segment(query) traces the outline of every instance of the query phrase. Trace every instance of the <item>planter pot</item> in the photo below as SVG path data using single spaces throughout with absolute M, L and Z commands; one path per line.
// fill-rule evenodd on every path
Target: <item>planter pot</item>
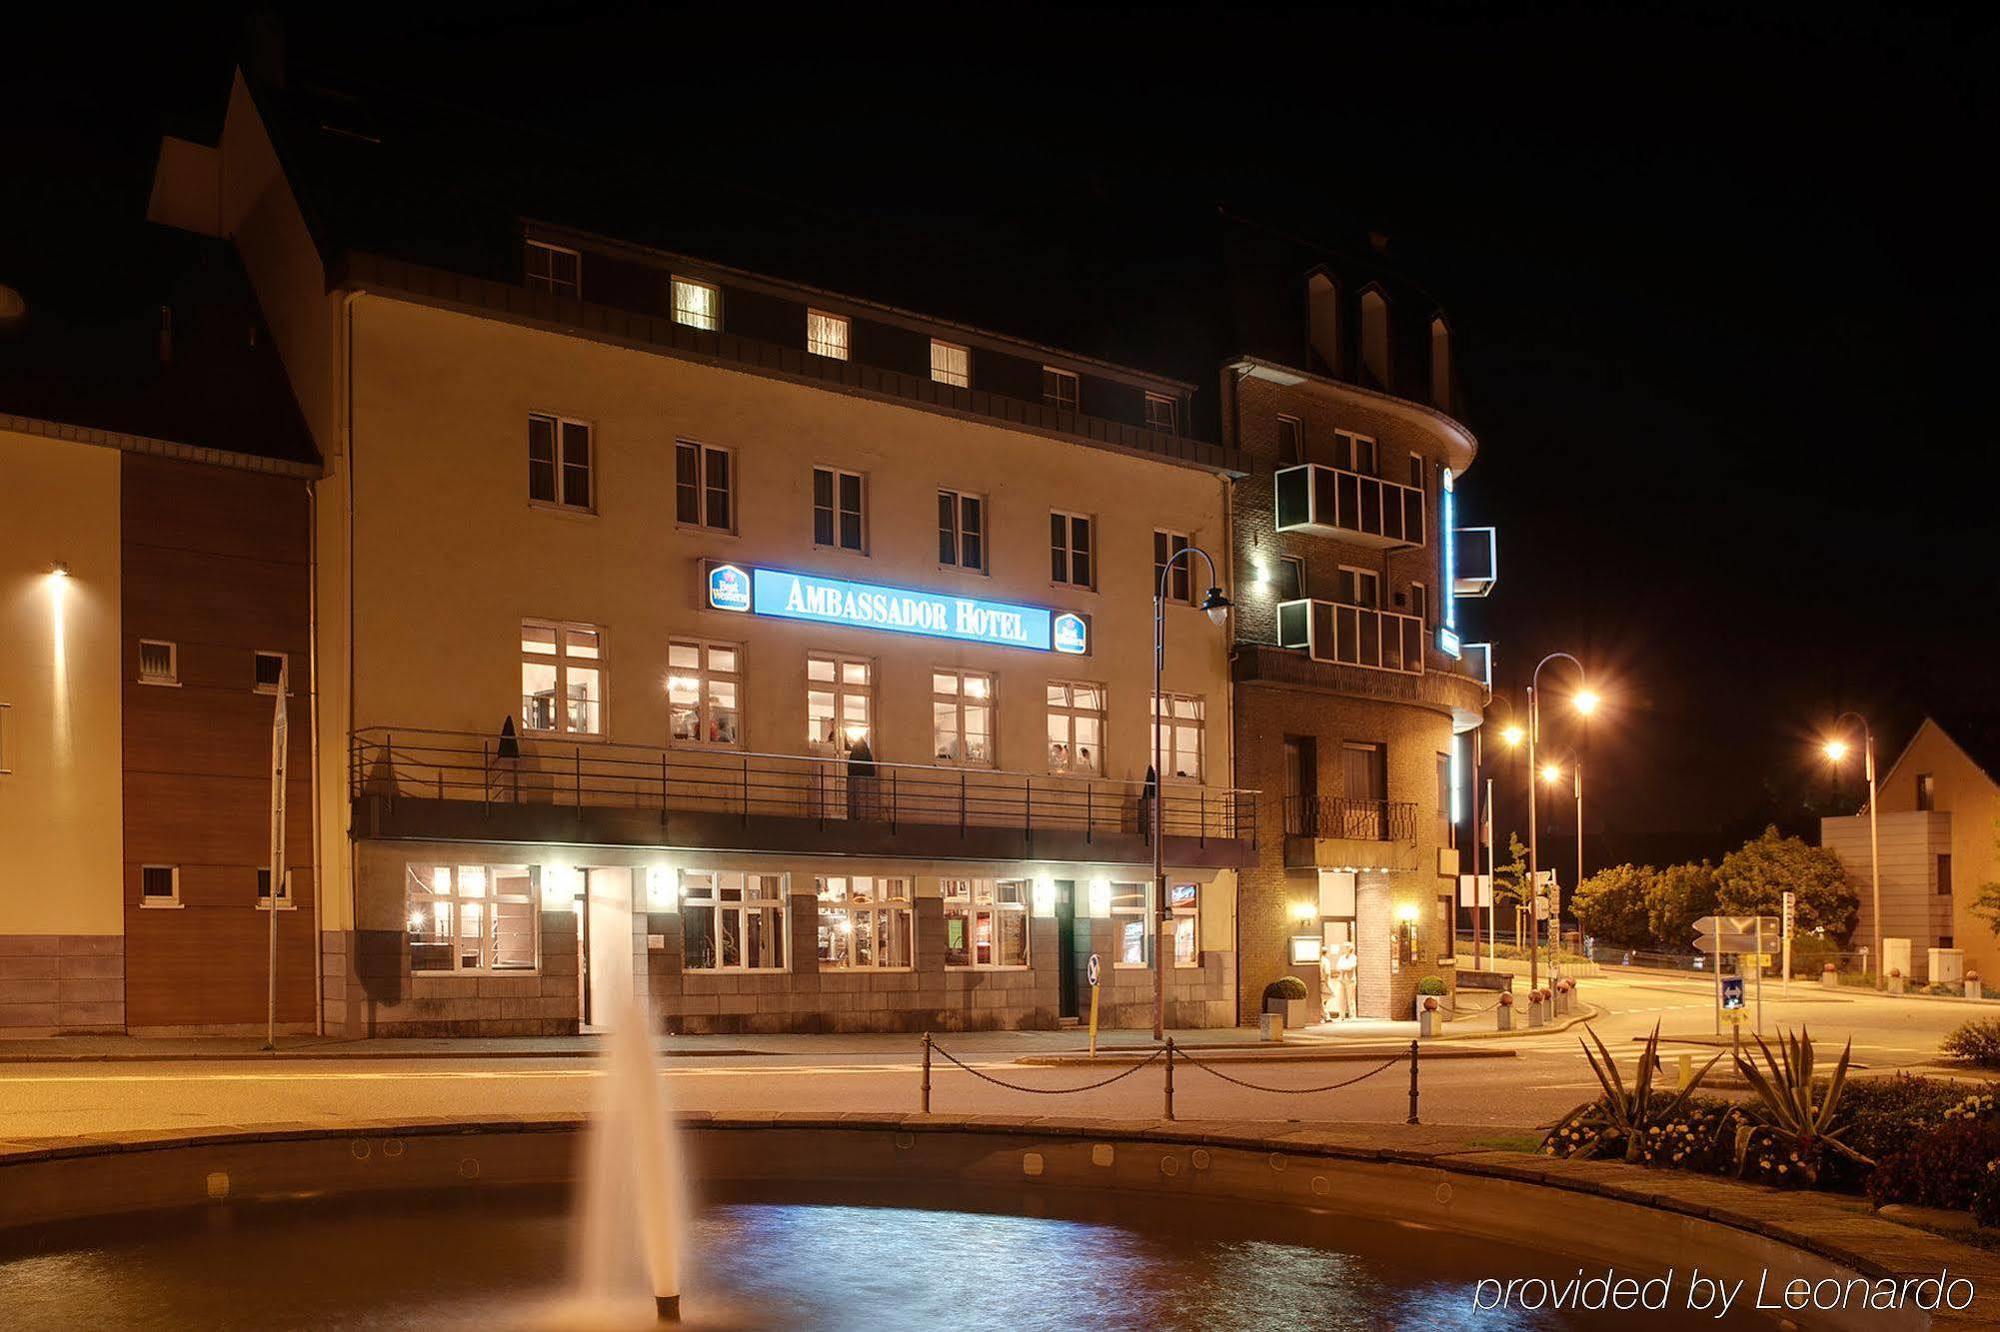
M 1311 999 L 1285 1000 L 1282 1015 L 1286 1029 L 1300 1029 L 1312 1024 L 1315 1020 L 1314 1003 Z

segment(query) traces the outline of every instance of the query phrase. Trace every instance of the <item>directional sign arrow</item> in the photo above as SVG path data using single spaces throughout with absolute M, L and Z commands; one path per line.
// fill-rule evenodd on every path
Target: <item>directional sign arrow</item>
M 1770 916 L 1707 916 L 1696 920 L 1694 927 L 1698 934 L 1753 933 L 1758 930 L 1760 922 L 1764 931 L 1775 935 L 1779 928 L 1778 918 Z

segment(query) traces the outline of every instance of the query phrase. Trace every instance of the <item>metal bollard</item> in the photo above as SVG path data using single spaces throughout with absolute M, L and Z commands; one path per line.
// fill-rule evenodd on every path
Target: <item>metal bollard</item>
M 1410 1125 L 1419 1124 L 1419 1042 L 1413 1039 L 1410 1044 L 1410 1066 L 1409 1113 L 1406 1123 Z
M 932 1036 L 926 1032 L 923 1038 L 922 1072 L 920 1104 L 920 1112 L 924 1114 L 931 1113 Z
M 1170 1123 L 1175 1119 L 1174 1102 L 1174 1064 L 1175 1044 L 1173 1038 L 1169 1037 L 1166 1043 L 1166 1052 L 1164 1086 L 1165 1117 Z

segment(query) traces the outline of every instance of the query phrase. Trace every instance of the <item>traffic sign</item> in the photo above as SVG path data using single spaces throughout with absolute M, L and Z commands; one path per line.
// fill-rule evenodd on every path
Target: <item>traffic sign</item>
M 1088 984 L 1093 987 L 1099 986 L 1101 971 L 1099 955 L 1093 952 L 1089 957 L 1086 971 Z
M 1735 934 L 1755 934 L 1761 926 L 1764 933 L 1775 937 L 1779 929 L 1779 918 L 1768 916 L 1705 916 L 1694 922 L 1696 933 L 1706 935 Z
M 1722 979 L 1720 987 L 1721 1006 L 1725 1013 L 1733 1011 L 1740 1012 L 1744 1007 L 1744 980 L 1740 977 L 1728 977 Z
M 1761 943 L 1769 943 L 1775 937 L 1767 934 L 1761 938 L 1755 934 L 1726 934 L 1722 935 L 1695 935 L 1692 943 L 1700 951 L 1713 954 L 1720 953 L 1755 953 Z

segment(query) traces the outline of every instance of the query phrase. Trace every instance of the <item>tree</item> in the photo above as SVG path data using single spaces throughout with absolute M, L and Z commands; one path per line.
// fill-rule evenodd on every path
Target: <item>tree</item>
M 1697 864 L 1670 865 L 1659 873 L 1650 887 L 1647 900 L 1648 930 L 1661 947 L 1674 951 L 1684 951 L 1692 945 L 1695 921 L 1717 911 L 1716 869 L 1705 860 Z
M 1527 849 L 1516 833 L 1509 833 L 1509 860 L 1494 866 L 1492 891 L 1496 908 L 1509 903 L 1517 903 L 1523 900 L 1523 886 L 1526 881 L 1526 861 Z
M 1854 926 L 1859 897 L 1847 878 L 1844 867 L 1833 851 L 1810 846 L 1798 837 L 1783 837 L 1773 825 L 1760 836 L 1724 858 L 1715 873 L 1719 909 L 1729 915 L 1779 915 L 1783 891 L 1795 893 L 1796 928 L 1802 933 L 1820 931 L 1830 938 L 1845 941 Z
M 1626 864 L 1603 869 L 1583 881 L 1573 899 L 1572 911 L 1580 927 L 1600 943 L 1616 948 L 1645 948 L 1652 943 L 1648 911 L 1649 894 L 1657 873 L 1652 867 Z

